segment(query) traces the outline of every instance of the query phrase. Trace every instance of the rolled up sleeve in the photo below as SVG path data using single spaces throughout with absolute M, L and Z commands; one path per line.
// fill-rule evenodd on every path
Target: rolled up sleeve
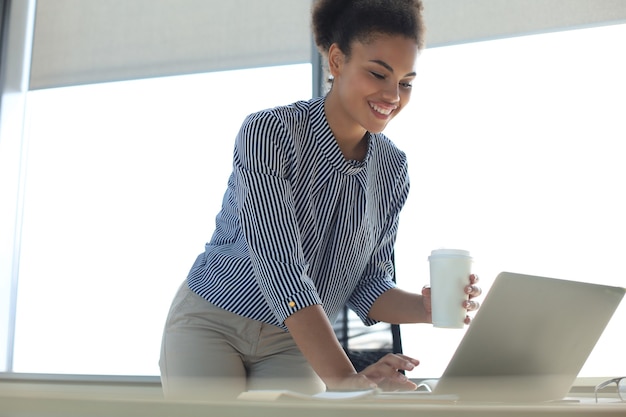
M 279 322 L 283 323 L 286 318 L 300 309 L 315 304 L 322 304 L 313 282 L 307 274 L 308 266 L 303 254 L 301 238 L 296 217 L 292 188 L 288 177 L 290 149 L 281 144 L 289 142 L 284 139 L 285 131 L 277 119 L 268 114 L 246 120 L 237 141 L 234 160 L 235 168 L 234 174 L 238 193 L 236 197 L 243 231 L 257 282 L 270 308 Z

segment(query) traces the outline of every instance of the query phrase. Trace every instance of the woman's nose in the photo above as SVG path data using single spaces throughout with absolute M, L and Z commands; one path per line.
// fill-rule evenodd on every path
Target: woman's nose
M 398 103 L 400 100 L 399 85 L 396 83 L 389 83 L 389 85 L 384 89 L 383 94 L 384 99 L 390 103 Z

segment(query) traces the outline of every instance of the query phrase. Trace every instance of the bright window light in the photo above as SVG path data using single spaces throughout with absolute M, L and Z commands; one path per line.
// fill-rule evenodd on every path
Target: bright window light
M 15 372 L 156 375 L 162 325 L 173 295 L 212 232 L 230 169 L 233 141 L 243 118 L 252 111 L 311 97 L 311 65 L 301 65 L 35 91 L 28 94 L 27 114 L 29 147 L 21 253 L 14 365 Z M 456 247 L 470 250 L 485 291 L 499 272 L 508 271 L 624 286 L 623 269 L 626 203 L 623 193 L 626 165 L 624 161 L 626 76 L 626 56 L 622 53 L 626 24 L 424 50 L 419 60 L 412 102 L 386 132 L 409 157 L 412 191 L 402 215 L 396 255 L 399 285 L 418 292 L 428 279 L 427 255 L 433 248 Z M 403 325 L 402 334 L 404 352 L 422 361 L 410 377 L 437 377 L 442 372 L 464 331 L 435 329 L 427 325 Z M 609 376 L 626 374 L 626 364 L 618 360 L 626 314 L 626 302 L 621 305 L 580 376 Z M 524 299 L 515 308 L 524 309 Z
M 194 260 L 209 240 L 230 172 L 234 140 L 243 119 L 249 112 L 311 97 L 311 64 L 307 64 L 83 86 L 29 92 L 28 101 L 29 151 L 19 281 L 14 366 L 16 372 L 88 374 L 157 375 L 161 333 L 170 302 Z
M 486 291 L 499 272 L 505 271 L 624 286 L 623 262 L 626 245 L 625 153 L 626 149 L 626 55 L 619 53 L 626 35 L 626 25 L 604 27 L 523 37 L 425 50 L 420 58 L 410 106 L 391 123 L 387 133 L 408 154 L 412 186 L 410 196 L 402 214 L 397 249 L 398 283 L 417 292 L 428 280 L 428 256 L 431 250 L 442 247 L 469 249 L 474 257 L 474 271 L 479 274 Z M 464 333 L 420 325 L 402 326 L 403 351 L 422 360 L 411 377 L 439 377 Z M 626 375 L 626 362 L 617 360 L 623 356 L 623 330 L 626 326 L 626 302 L 622 303 L 579 376 Z M 512 308 L 524 309 L 524 299 Z

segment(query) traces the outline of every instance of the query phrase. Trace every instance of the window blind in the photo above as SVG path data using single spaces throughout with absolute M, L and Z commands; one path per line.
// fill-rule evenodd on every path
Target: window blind
M 30 89 L 37 89 L 61 86 L 244 68 L 311 62 L 310 0 L 37 0 Z M 626 2 L 621 0 L 424 0 L 427 31 L 427 47 L 431 47 L 591 26 L 626 22 Z

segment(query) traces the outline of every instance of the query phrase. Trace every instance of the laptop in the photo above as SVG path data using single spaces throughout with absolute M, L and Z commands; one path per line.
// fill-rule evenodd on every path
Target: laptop
M 502 272 L 497 277 L 443 374 L 433 386 L 432 393 L 436 397 L 475 401 L 540 402 L 563 399 L 568 393 L 574 381 L 624 296 L 624 288 L 512 273 Z

